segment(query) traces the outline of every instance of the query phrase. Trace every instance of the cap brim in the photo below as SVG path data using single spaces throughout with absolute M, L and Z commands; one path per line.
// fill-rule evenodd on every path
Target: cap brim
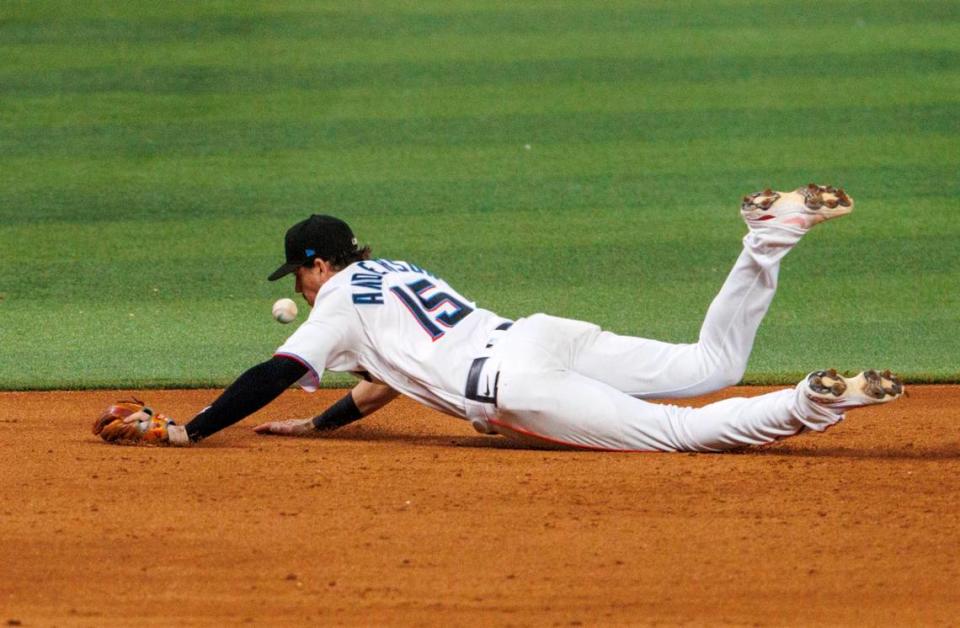
M 275 281 L 295 271 L 302 264 L 294 262 L 295 263 L 285 263 L 275 270 L 268 278 L 269 281 Z

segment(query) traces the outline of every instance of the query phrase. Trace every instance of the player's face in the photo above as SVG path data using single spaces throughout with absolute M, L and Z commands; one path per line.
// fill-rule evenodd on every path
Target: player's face
M 296 270 L 295 290 L 297 293 L 302 294 L 306 302 L 312 307 L 315 301 L 316 296 L 322 284 L 320 278 L 320 274 L 316 266 L 308 267 L 302 266 Z
M 302 266 L 298 268 L 295 274 L 295 291 L 303 296 L 306 302 L 312 307 L 314 304 L 317 294 L 320 289 L 335 273 L 330 265 L 321 259 L 315 259 L 313 266 Z

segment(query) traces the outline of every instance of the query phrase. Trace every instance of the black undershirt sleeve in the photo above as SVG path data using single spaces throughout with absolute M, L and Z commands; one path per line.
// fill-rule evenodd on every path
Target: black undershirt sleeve
M 191 420 L 185 427 L 191 441 L 197 441 L 231 425 L 262 408 L 273 400 L 307 373 L 307 367 L 296 360 L 281 356 L 274 356 L 272 359 L 252 367 L 240 376 L 208 407 Z

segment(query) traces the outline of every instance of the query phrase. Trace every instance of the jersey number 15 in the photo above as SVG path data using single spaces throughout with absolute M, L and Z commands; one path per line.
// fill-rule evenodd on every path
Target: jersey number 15
M 444 335 L 444 328 L 451 328 L 473 311 L 471 307 L 455 296 L 443 291 L 437 292 L 425 297 L 425 293 L 437 287 L 425 278 L 417 281 L 409 283 L 405 287 L 395 286 L 390 289 L 401 301 L 414 317 L 420 326 L 430 335 L 431 339 L 435 341 Z M 438 311 L 444 305 L 452 306 L 444 310 Z

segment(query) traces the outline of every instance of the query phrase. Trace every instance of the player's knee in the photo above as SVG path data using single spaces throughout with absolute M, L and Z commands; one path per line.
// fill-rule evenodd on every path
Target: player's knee
M 746 369 L 746 364 L 736 363 L 727 363 L 718 366 L 714 375 L 720 388 L 733 386 L 739 383 L 742 379 Z
M 738 384 L 744 376 L 749 358 L 749 351 L 743 352 L 736 349 L 728 343 L 714 341 L 709 343 L 702 339 L 696 346 L 697 355 L 699 359 L 701 372 L 705 374 L 705 380 L 709 382 L 711 388 L 716 390 Z
M 705 382 L 707 388 L 711 390 L 717 390 L 738 384 L 742 379 L 746 369 L 746 363 L 742 361 L 732 360 L 712 360 L 707 367 L 708 372 Z

